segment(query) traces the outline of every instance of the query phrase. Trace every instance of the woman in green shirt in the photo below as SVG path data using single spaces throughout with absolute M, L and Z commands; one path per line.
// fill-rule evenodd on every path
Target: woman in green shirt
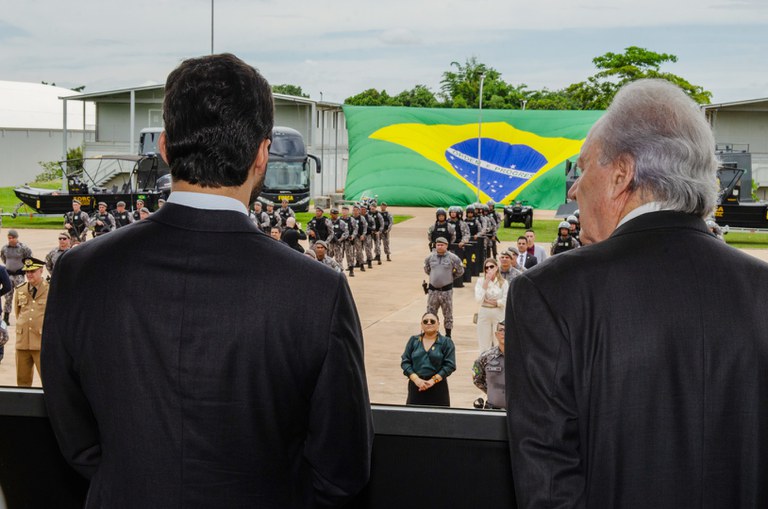
M 407 405 L 450 406 L 450 397 L 446 378 L 456 369 L 454 344 L 450 338 L 439 334 L 439 321 L 436 315 L 429 313 L 422 315 L 421 326 L 421 334 L 412 336 L 408 341 L 401 359 L 401 366 L 405 376 L 409 377 Z

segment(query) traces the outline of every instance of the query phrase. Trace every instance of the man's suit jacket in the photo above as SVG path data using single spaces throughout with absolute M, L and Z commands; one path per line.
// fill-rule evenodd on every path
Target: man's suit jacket
M 532 255 L 530 255 L 526 252 L 524 255 L 520 255 L 523 257 L 522 263 L 525 268 L 525 269 L 529 269 L 536 265 L 537 265 L 538 261 L 536 257 Z
M 308 507 L 343 500 L 363 488 L 369 476 L 372 425 L 364 371 L 362 336 L 356 309 L 344 277 L 259 232 L 246 215 L 230 211 L 209 211 L 168 203 L 151 217 L 89 242 L 61 256 L 52 282 L 42 351 L 43 379 L 51 422 L 66 459 L 91 481 L 87 507 Z
M 668 211 L 645 214 L 627 222 L 601 243 L 564 253 L 518 277 L 510 292 L 506 320 L 508 417 L 514 478 L 519 507 L 723 508 L 768 507 L 768 312 L 768 265 L 710 236 L 701 218 Z

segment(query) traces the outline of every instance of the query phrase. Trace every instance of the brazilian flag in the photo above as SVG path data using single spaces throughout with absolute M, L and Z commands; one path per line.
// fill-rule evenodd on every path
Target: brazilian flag
M 478 147 L 480 152 L 480 199 L 484 202 L 491 199 L 498 203 L 510 203 L 519 199 L 537 208 L 554 209 L 565 201 L 565 161 L 577 157 L 588 131 L 604 111 L 552 111 L 482 110 L 482 124 L 477 110 L 344 106 L 349 140 L 349 161 L 345 192 L 346 199 L 355 200 L 376 196 L 389 204 L 408 206 L 434 206 L 466 205 L 477 201 L 478 165 Z

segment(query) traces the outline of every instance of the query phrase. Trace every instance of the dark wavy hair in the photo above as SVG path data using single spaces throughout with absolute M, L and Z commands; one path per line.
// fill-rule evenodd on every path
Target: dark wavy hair
M 254 162 L 260 142 L 271 136 L 274 119 L 274 107 L 270 85 L 258 71 L 232 54 L 219 54 L 184 60 L 167 78 L 163 110 L 166 138 L 166 152 L 173 179 L 212 188 L 240 186 L 245 182 L 250 167 Z

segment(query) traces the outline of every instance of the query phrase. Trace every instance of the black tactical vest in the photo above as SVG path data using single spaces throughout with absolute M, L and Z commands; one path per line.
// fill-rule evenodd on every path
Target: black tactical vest
M 127 225 L 131 223 L 129 213 L 130 212 L 126 211 L 120 212 L 114 211 L 113 216 L 115 220 L 116 228 L 119 228 Z
M 573 238 L 570 235 L 564 239 L 559 236 L 556 242 L 553 250 L 553 254 L 561 253 L 576 248 L 575 243 Z
M 450 242 L 450 235 L 448 225 L 449 223 L 446 221 L 441 223 L 436 221 L 431 234 L 431 242 L 434 244 L 439 237 L 443 237 Z
M 455 233 L 456 237 L 456 243 L 460 243 L 465 240 L 469 240 L 467 239 L 463 239 L 463 234 L 461 226 L 462 221 L 457 219 L 458 220 L 452 221 L 453 220 L 448 220 L 449 223 L 454 226 Z
M 332 221 L 334 234 L 334 237 L 337 241 L 341 239 L 343 234 L 342 226 L 342 221 L 339 217 L 336 221 Z

